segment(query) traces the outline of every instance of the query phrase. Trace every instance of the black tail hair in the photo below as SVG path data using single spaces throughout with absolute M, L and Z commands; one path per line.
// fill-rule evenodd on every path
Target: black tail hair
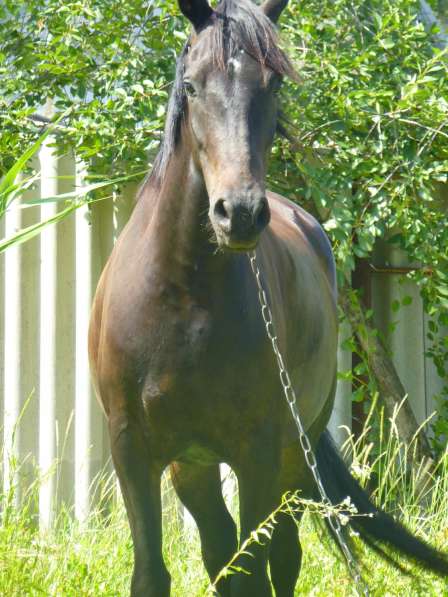
M 350 517 L 350 525 L 368 545 L 398 568 L 404 570 L 383 548 L 392 548 L 427 569 L 448 577 L 448 555 L 438 551 L 416 537 L 384 511 L 380 510 L 373 504 L 368 495 L 351 475 L 328 431 L 324 431 L 320 438 L 316 450 L 317 467 L 321 477 L 326 492 L 332 504 L 339 504 L 348 496 L 360 514 L 367 514 L 371 516 Z

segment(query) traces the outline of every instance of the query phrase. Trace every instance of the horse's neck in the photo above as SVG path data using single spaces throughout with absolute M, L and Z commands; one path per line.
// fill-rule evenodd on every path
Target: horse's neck
M 179 148 L 170 160 L 163 181 L 158 188 L 150 183 L 142 196 L 149 219 L 147 230 L 153 259 L 157 261 L 159 271 L 165 271 L 168 276 L 176 278 L 189 275 L 193 272 L 203 271 L 205 276 L 221 269 L 229 261 L 229 257 L 217 252 L 217 246 L 213 242 L 208 217 L 209 200 L 202 176 L 196 167 L 188 150 Z

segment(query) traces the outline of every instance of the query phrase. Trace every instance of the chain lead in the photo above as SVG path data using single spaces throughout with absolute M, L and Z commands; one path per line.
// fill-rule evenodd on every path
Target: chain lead
M 286 400 L 289 406 L 298 430 L 300 443 L 308 466 L 312 474 L 323 502 L 331 507 L 331 502 L 324 488 L 317 466 L 316 458 L 308 437 L 304 429 L 297 406 L 297 397 L 278 345 L 278 340 L 276 334 L 271 310 L 268 303 L 266 294 L 261 281 L 261 274 L 256 259 L 256 254 L 253 250 L 249 255 L 250 262 L 257 284 L 259 301 L 261 308 L 261 312 L 266 329 L 267 336 L 271 342 L 274 353 L 278 363 L 280 379 Z M 329 514 L 328 518 L 329 524 L 335 535 L 348 566 L 349 571 L 355 583 L 357 593 L 369 597 L 369 591 L 362 578 L 359 567 L 343 535 L 341 524 L 336 514 Z

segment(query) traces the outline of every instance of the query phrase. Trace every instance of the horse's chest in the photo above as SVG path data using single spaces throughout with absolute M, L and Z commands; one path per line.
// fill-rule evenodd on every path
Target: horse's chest
M 143 396 L 147 402 L 159 397 L 180 397 L 184 402 L 190 400 L 197 401 L 207 394 L 209 398 L 241 394 L 259 372 L 266 344 L 264 330 L 245 308 L 230 308 L 219 316 L 212 311 L 198 306 L 185 309 L 178 309 L 166 312 L 165 317 L 149 328 L 147 336 L 146 357 L 142 363 L 144 378 Z
M 203 355 L 213 342 L 213 327 L 210 314 L 206 309 L 195 307 L 187 310 L 179 309 L 160 309 L 159 316 L 154 318 L 146 330 L 144 337 L 144 349 L 142 353 L 142 366 L 147 373 L 155 375 L 162 374 L 168 371 L 174 372 L 193 367 L 200 363 Z

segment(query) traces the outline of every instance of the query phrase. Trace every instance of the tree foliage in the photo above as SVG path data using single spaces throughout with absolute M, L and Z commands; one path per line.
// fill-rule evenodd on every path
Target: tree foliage
M 176 52 L 186 37 L 184 21 L 176 16 L 178 12 L 175 2 L 165 1 L 154 4 L 145 0 L 137 0 L 124 4 L 116 0 L 89 0 L 69 2 L 58 0 L 31 0 L 25 4 L 7 0 L 0 8 L 0 22 L 3 28 L 0 37 L 0 127 L 8 133 L 2 136 L 1 170 L 5 170 L 9 163 L 35 132 L 28 119 L 51 97 L 58 112 L 71 108 L 71 114 L 60 133 L 61 148 L 74 147 L 78 156 L 92 163 L 95 171 L 104 175 L 128 173 L 131 166 L 141 170 L 159 142 Z
M 298 130 L 299 149 L 295 151 L 284 145 L 278 150 L 275 177 L 282 170 L 300 172 L 295 193 L 296 200 L 308 199 L 308 207 L 317 211 L 331 239 L 337 260 L 342 284 L 354 267 L 355 257 L 372 259 L 376 240 L 382 239 L 404 251 L 412 262 L 421 265 L 410 276 L 419 284 L 427 313 L 431 316 L 428 355 L 433 358 L 440 376 L 448 383 L 448 338 L 439 334 L 448 324 L 448 228 L 446 221 L 448 202 L 448 79 L 447 52 L 433 47 L 432 36 L 417 19 L 419 4 L 411 0 L 355 2 L 344 0 L 320 2 L 307 0 L 292 4 L 284 25 L 284 35 L 294 55 L 302 80 L 299 89 L 288 86 L 286 102 L 289 118 Z M 439 401 L 443 414 L 436 423 L 436 434 L 446 438 L 448 429 L 447 386 Z

